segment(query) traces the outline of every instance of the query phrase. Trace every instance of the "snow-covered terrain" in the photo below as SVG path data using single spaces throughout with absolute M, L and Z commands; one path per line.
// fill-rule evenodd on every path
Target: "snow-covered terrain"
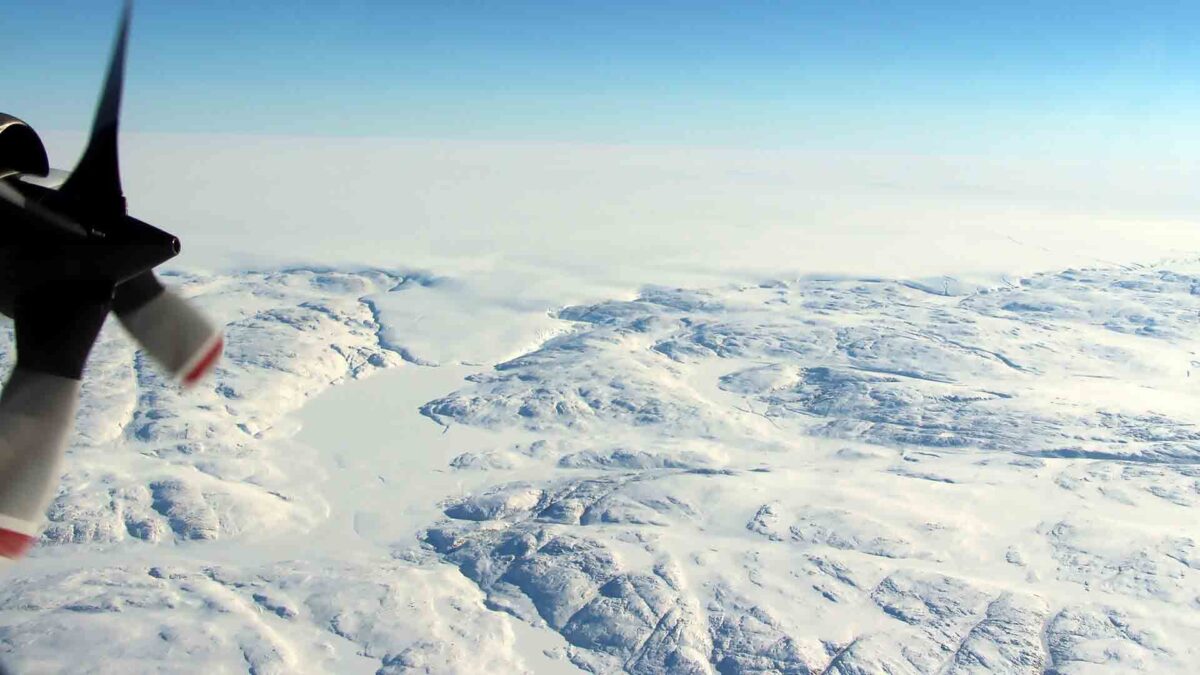
M 533 287 L 506 299 L 453 272 L 299 267 L 172 275 L 169 280 L 227 323 L 229 350 L 214 378 L 195 392 L 180 393 L 111 325 L 90 363 L 78 433 L 41 545 L 0 586 L 0 655 L 16 672 L 487 673 L 527 672 L 749 673 L 1189 672 L 1200 657 L 1200 401 L 1191 374 L 1200 372 L 1200 261 L 1176 260 L 1153 264 L 1096 266 L 980 281 L 964 277 L 925 280 L 756 276 L 689 287 L 641 285 L 630 291 Z

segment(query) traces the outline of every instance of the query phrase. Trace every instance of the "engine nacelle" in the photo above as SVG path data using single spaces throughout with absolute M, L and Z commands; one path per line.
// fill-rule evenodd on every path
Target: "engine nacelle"
M 27 123 L 11 115 L 0 113 L 0 177 L 14 173 L 47 176 L 50 170 L 47 152 L 39 136 Z

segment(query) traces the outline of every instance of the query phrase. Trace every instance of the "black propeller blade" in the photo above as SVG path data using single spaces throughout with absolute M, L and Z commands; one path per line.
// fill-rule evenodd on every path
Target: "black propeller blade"
M 131 3 L 127 1 L 123 8 L 102 94 L 94 119 L 90 139 L 82 157 L 71 175 L 58 191 L 65 200 L 94 213 L 109 215 L 126 213 L 126 206 L 120 179 L 118 152 L 118 128 L 131 9 Z
M 174 376 L 190 387 L 214 367 L 223 347 L 222 331 L 184 298 L 162 286 L 152 269 L 178 254 L 180 245 L 174 236 L 128 215 L 121 182 L 118 152 L 118 130 L 132 2 L 127 0 L 121 13 L 116 38 L 88 143 L 74 171 L 61 184 L 52 178 L 41 141 L 21 120 L 0 114 L 1 154 L 9 165 L 0 165 L 0 246 L 0 312 L 11 316 L 22 299 L 37 298 L 47 288 L 64 289 L 91 297 L 109 296 L 118 319 L 146 352 Z

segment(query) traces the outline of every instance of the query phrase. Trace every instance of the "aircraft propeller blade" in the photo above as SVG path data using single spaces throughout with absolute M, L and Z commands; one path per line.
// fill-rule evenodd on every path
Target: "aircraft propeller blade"
M 187 387 L 195 384 L 215 366 L 224 346 L 222 330 L 186 299 L 162 285 L 152 269 L 180 252 L 176 237 L 128 215 L 121 183 L 118 152 L 118 130 L 132 2 L 126 1 L 121 14 L 118 30 L 88 143 L 75 169 L 64 179 L 41 170 L 36 178 L 0 167 L 0 219 L 23 223 L 16 236 L 55 234 L 53 241 L 39 240 L 36 249 L 47 254 L 30 262 L 8 261 L 3 256 L 4 232 L 0 232 L 0 276 L 10 267 L 27 283 L 64 278 L 113 284 L 113 310 L 122 324 L 148 354 Z M 32 194 L 36 198 L 27 198 L 18 187 Z M 0 297 L 0 311 L 6 300 Z
M 94 120 L 88 144 L 79 163 L 58 192 L 65 200 L 86 208 L 93 213 L 100 209 L 109 214 L 125 214 L 126 206 L 120 179 L 118 152 L 118 126 L 123 86 L 125 61 L 132 4 L 127 1 L 123 8 L 104 86 Z

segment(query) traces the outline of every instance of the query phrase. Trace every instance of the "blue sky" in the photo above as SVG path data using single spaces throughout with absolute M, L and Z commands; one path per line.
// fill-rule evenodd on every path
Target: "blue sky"
M 135 7 L 126 104 L 126 128 L 146 131 L 375 136 L 435 139 L 809 148 L 891 152 L 1189 155 L 1200 151 L 1200 3 L 1042 2 L 969 3 L 761 2 L 274 2 L 214 0 L 196 4 L 146 0 Z M 47 130 L 86 128 L 107 54 L 119 3 L 69 0 L 47 3 L 20 0 L 3 8 L 1 108 Z

